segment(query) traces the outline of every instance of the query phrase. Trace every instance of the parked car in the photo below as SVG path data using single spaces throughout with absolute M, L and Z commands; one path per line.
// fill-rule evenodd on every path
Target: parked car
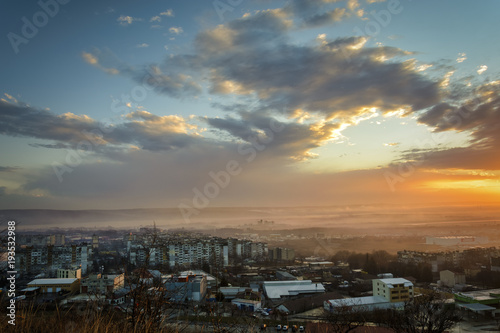
M 278 324 L 276 327 L 276 329 L 277 331 L 281 331 L 282 330 L 282 326 Z
M 304 332 L 305 330 L 304 326 L 299 326 L 299 332 Z
M 288 331 L 288 325 L 284 325 L 282 330 L 284 331 Z

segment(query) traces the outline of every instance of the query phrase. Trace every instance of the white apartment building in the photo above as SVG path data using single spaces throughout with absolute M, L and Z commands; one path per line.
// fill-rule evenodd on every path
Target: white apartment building
M 382 296 L 388 301 L 392 303 L 399 302 L 403 302 L 408 300 L 414 296 L 414 292 L 413 283 L 405 279 L 401 278 L 390 278 L 388 279 L 376 279 L 372 280 L 373 296 Z

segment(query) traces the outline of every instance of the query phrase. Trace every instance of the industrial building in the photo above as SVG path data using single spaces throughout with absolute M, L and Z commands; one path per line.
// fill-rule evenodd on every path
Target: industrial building
M 398 308 L 403 306 L 405 301 L 407 301 L 414 296 L 414 292 L 413 283 L 406 279 L 400 278 L 389 278 L 385 279 L 376 279 L 372 280 L 372 286 L 373 296 L 340 299 L 328 300 L 324 302 L 324 310 L 332 312 L 336 309 L 345 306 L 357 308 L 361 308 L 366 311 L 371 311 L 378 309 Z
M 455 303 L 457 307 L 473 313 L 489 316 L 500 316 L 500 289 L 488 289 L 490 290 L 485 290 L 465 292 L 454 293 Z
M 28 288 L 40 288 L 40 293 L 53 293 L 62 291 L 71 292 L 78 292 L 80 285 L 80 280 L 75 278 L 50 278 L 46 279 L 37 279 L 32 281 L 27 284 Z
M 313 294 L 324 293 L 325 291 L 323 284 L 319 283 L 314 283 L 310 280 L 303 280 L 299 281 L 267 281 L 263 282 L 263 289 L 267 297 L 272 300 L 278 300 L 284 298 L 291 298 L 299 296 L 309 295 Z
M 207 279 L 206 275 L 196 275 L 191 272 L 185 275 L 173 275 L 168 278 L 165 282 L 165 286 L 168 292 L 168 297 L 172 300 L 177 302 L 181 302 L 192 301 L 198 302 L 204 299 L 207 293 Z

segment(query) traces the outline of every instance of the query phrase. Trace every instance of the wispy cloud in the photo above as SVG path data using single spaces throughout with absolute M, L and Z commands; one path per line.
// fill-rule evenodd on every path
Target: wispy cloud
M 478 74 L 480 75 L 484 73 L 488 68 L 488 66 L 486 65 L 481 65 L 477 71 Z
M 173 34 L 178 35 L 182 33 L 183 33 L 183 28 L 181 27 L 170 27 L 169 30 L 170 33 Z
M 0 166 L 0 172 L 2 172 L 9 173 L 18 171 L 21 168 L 17 167 L 12 167 Z
M 131 25 L 134 22 L 142 21 L 142 18 L 135 18 L 131 16 L 129 16 L 121 15 L 121 16 L 117 18 L 117 22 L 122 25 L 125 26 Z
M 459 53 L 457 58 L 456 61 L 457 63 L 461 63 L 465 61 L 466 59 L 467 61 L 467 58 L 466 53 Z
M 173 17 L 174 15 L 174 11 L 171 9 L 169 9 L 165 11 L 160 13 L 161 16 Z
M 161 22 L 161 17 L 159 16 L 154 16 L 148 21 L 151 22 Z

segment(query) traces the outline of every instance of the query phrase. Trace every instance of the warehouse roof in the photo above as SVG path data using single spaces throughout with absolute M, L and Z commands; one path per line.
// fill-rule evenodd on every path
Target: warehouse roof
M 36 279 L 28 283 L 28 285 L 59 285 L 70 284 L 74 283 L 74 282 L 79 279 L 73 278 L 50 278 L 46 279 Z
M 292 296 L 296 296 L 300 294 L 315 293 L 321 293 L 325 292 L 324 286 L 320 283 L 314 283 L 310 280 L 302 280 L 300 281 L 265 281 L 263 285 L 266 295 L 271 299 L 278 299 L 282 297 Z

